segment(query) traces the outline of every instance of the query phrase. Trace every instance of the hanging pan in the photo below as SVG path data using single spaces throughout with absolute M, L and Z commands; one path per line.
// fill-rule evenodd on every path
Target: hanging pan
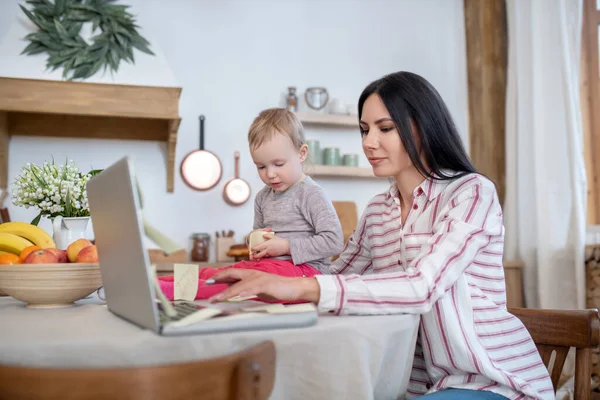
M 223 197 L 227 203 L 233 206 L 238 206 L 244 204 L 250 198 L 251 190 L 249 184 L 244 180 L 239 177 L 239 162 L 240 154 L 237 150 L 235 153 L 235 174 L 234 178 L 229 180 L 225 185 L 223 189 Z
M 222 166 L 218 157 L 214 154 L 204 149 L 204 122 L 205 118 L 203 114 L 199 118 L 200 122 L 199 149 L 191 152 L 185 157 L 181 164 L 180 172 L 185 183 L 191 188 L 195 190 L 202 191 L 210 190 L 220 181 L 222 174 Z

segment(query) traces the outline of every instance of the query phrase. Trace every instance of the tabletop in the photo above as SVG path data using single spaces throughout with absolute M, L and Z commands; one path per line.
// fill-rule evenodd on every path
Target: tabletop
M 410 374 L 419 322 L 419 315 L 351 316 L 320 315 L 316 326 L 303 328 L 208 334 L 192 334 L 188 336 L 164 337 L 134 325 L 112 314 L 96 295 L 78 302 L 74 307 L 58 309 L 27 309 L 25 304 L 10 297 L 0 297 L 0 364 L 36 367 L 114 367 L 139 366 L 191 361 L 216 357 L 244 349 L 265 340 L 272 340 L 276 347 L 276 377 L 271 399 L 395 399 L 404 397 Z

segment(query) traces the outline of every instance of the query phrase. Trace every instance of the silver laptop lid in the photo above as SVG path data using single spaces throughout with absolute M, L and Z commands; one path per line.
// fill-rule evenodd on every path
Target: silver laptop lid
M 115 314 L 135 324 L 158 332 L 160 328 L 158 310 L 155 304 L 155 290 L 151 280 L 149 256 L 143 242 L 144 229 L 132 158 L 126 157 L 116 162 L 91 179 L 87 184 L 87 193 L 95 240 L 98 250 L 100 268 L 108 309 Z

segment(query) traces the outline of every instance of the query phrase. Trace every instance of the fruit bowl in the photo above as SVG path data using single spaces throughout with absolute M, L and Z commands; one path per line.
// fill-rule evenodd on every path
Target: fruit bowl
M 26 303 L 28 308 L 57 308 L 73 306 L 76 301 L 86 297 L 102 286 L 101 274 L 98 263 L 56 263 L 52 264 L 28 264 L 0 265 L 0 290 L 10 296 Z

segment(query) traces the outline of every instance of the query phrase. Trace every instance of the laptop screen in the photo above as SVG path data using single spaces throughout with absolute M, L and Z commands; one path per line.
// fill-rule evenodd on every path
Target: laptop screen
M 115 314 L 137 325 L 158 332 L 160 328 L 158 310 L 154 302 L 155 292 L 151 279 L 149 257 L 143 242 L 143 222 L 136 185 L 133 161 L 130 157 L 124 157 L 93 177 L 87 184 L 88 199 L 95 240 L 98 250 L 100 268 L 108 309 Z

